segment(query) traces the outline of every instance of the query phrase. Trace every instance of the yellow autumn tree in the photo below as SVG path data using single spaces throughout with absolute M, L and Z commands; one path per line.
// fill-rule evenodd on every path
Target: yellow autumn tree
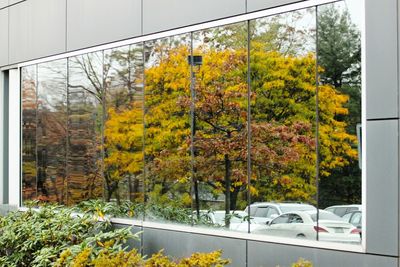
M 147 67 L 145 71 L 146 82 L 145 91 L 145 128 L 145 157 L 146 185 L 147 191 L 155 191 L 169 199 L 182 200 L 181 204 L 188 206 L 191 204 L 190 195 L 190 174 L 191 170 L 190 147 L 190 109 L 183 103 L 189 99 L 190 95 L 190 77 L 189 66 L 186 60 L 189 50 L 185 45 L 175 46 L 171 46 L 163 42 L 155 44 L 154 49 L 155 52 L 152 59 L 152 65 Z
M 247 189 L 251 190 L 253 201 L 275 200 L 279 201 L 290 200 L 313 202 L 316 191 L 316 132 L 317 106 L 316 65 L 315 55 L 311 53 L 303 55 L 284 55 L 276 51 L 266 51 L 261 43 L 253 42 L 250 56 L 251 70 L 251 94 L 248 100 L 246 78 L 247 71 L 246 50 L 212 49 L 202 51 L 204 63 L 196 74 L 196 96 L 194 106 L 194 173 L 199 182 L 209 185 L 216 194 L 224 194 L 231 210 L 236 208 L 240 192 Z M 144 129 L 146 187 L 148 191 L 156 191 L 167 198 L 187 199 L 182 204 L 190 205 L 191 169 L 191 130 L 190 111 L 192 98 L 190 88 L 190 73 L 187 61 L 189 50 L 186 45 L 163 47 L 162 43 L 152 49 L 159 50 L 146 69 L 144 128 L 132 109 L 123 112 L 109 111 L 109 119 L 106 125 L 106 137 L 110 152 L 105 159 L 105 163 L 111 170 L 114 177 L 135 173 L 142 166 L 136 162 L 142 159 L 138 151 L 128 152 L 138 142 Z M 346 166 L 346 158 L 354 158 L 358 155 L 353 147 L 356 140 L 354 136 L 346 132 L 346 123 L 338 119 L 338 115 L 346 116 L 347 110 L 344 106 L 349 98 L 328 84 L 318 87 L 319 141 L 321 145 L 320 179 L 328 177 L 331 169 Z M 251 136 L 252 184 L 248 186 L 246 177 L 247 147 L 247 100 L 251 103 Z
M 119 185 L 121 181 L 126 180 L 129 200 L 133 200 L 139 197 L 143 197 L 138 188 L 141 182 L 143 165 L 143 116 L 142 101 L 135 101 L 128 106 L 130 107 L 119 111 L 114 108 L 109 108 L 108 113 L 108 118 L 105 124 L 105 140 L 104 147 L 105 153 L 104 164 L 106 179 L 108 179 L 107 187 L 109 196 L 116 195 L 117 201 L 120 201 Z

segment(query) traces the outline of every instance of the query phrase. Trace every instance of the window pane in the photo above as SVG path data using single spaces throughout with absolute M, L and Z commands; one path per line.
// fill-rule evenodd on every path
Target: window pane
M 37 148 L 38 162 L 37 166 L 38 178 L 38 198 L 44 201 L 57 202 L 61 204 L 65 204 L 66 200 L 67 180 L 66 182 L 66 163 L 67 121 L 67 59 L 42 64 L 38 65 L 38 114 L 37 137 Z
M 361 204 L 361 171 L 359 161 L 357 130 L 357 126 L 361 124 L 361 56 L 360 23 L 361 1 L 350 1 L 339 2 L 318 7 L 318 33 L 319 95 L 319 151 L 320 163 L 319 168 L 320 172 L 319 195 L 319 202 L 320 208 L 336 205 L 335 214 L 341 216 L 350 210 L 348 204 Z
M 97 52 L 69 58 L 68 96 L 69 103 L 68 122 L 69 147 L 68 154 L 67 170 L 68 178 L 68 204 L 77 203 L 84 200 L 99 198 L 103 196 L 102 159 L 101 147 L 102 141 L 102 123 L 104 111 L 103 98 L 103 52 Z
M 202 65 L 196 65 L 192 66 L 194 101 L 194 178 L 193 191 L 194 211 L 214 209 L 224 212 L 226 217 L 225 224 L 225 229 L 233 229 L 230 219 L 232 211 L 244 210 L 247 205 L 247 128 L 248 93 L 247 78 L 247 22 L 213 28 L 193 33 L 193 56 L 202 56 Z M 241 227 L 234 226 L 236 230 L 248 232 L 246 220 Z
M 315 26 L 316 16 L 314 8 L 310 8 L 253 20 L 250 25 L 251 40 L 250 49 L 251 89 L 251 157 L 252 163 L 251 186 L 251 202 L 271 202 L 280 207 L 279 214 L 289 211 L 308 209 L 315 209 L 312 205 L 316 205 L 317 178 L 316 125 L 317 108 L 316 97 L 316 75 Z M 278 231 L 263 231 L 267 226 L 261 225 L 251 228 L 256 232 L 291 237 L 290 229 L 284 227 Z M 287 224 L 287 217 L 282 217 L 276 221 L 284 220 Z M 291 204 L 279 204 L 283 202 L 294 202 Z M 315 238 L 313 234 L 306 238 Z
M 37 195 L 37 162 L 36 145 L 37 137 L 36 139 L 37 119 L 37 70 L 36 65 L 22 68 L 21 71 L 21 79 L 22 111 L 22 189 L 22 199 L 23 201 L 36 199 Z
M 123 204 L 134 205 L 143 203 L 143 100 L 143 46 L 141 44 L 126 46 L 104 51 L 105 60 L 104 71 L 106 84 L 105 91 L 105 99 L 104 103 L 106 112 L 104 126 L 104 173 L 107 201 L 115 201 L 119 204 Z M 135 215 L 141 215 L 135 212 Z M 134 210 L 138 210 L 137 206 Z
M 190 35 L 180 35 L 145 43 L 145 163 L 146 215 L 146 220 L 169 221 L 183 223 L 191 223 L 192 216 L 191 211 L 190 183 L 191 175 L 190 140 L 191 133 L 190 122 L 190 73 L 187 58 L 190 52 Z

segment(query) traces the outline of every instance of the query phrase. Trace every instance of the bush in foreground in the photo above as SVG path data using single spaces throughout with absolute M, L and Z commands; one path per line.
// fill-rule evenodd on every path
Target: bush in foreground
M 37 209 L 28 208 L 25 212 L 13 212 L 4 217 L 0 217 L 0 266 L 22 266 L 43 267 L 51 266 L 62 267 L 138 267 L 222 267 L 230 264 L 230 260 L 221 258 L 222 251 L 216 251 L 209 253 L 195 253 L 188 257 L 176 260 L 164 255 L 162 250 L 148 258 L 142 257 L 136 249 L 128 250 L 127 241 L 139 240 L 139 234 L 132 234 L 132 229 L 128 227 L 119 229 L 113 229 L 112 224 L 101 214 L 90 212 L 83 214 L 75 214 L 73 209 L 57 206 L 51 206 L 47 205 Z M 301 259 L 291 267 L 313 267 L 310 262 Z M 104 220 L 99 221 L 99 217 Z
M 183 267 L 187 266 L 210 267 L 218 267 L 227 265 L 230 261 L 221 258 L 222 251 L 207 253 L 196 253 L 189 257 L 176 261 L 160 252 L 147 259 L 143 259 L 141 255 L 135 250 L 128 251 L 127 241 L 139 240 L 139 234 L 132 234 L 132 229 L 128 227 L 114 230 L 109 220 L 100 221 L 92 214 L 74 214 L 72 209 L 58 206 L 44 206 L 39 209 L 28 208 L 25 212 L 13 212 L 4 217 L 0 217 L 0 266 L 14 266 L 45 267 L 49 266 L 94 267 L 111 266 L 142 267 Z

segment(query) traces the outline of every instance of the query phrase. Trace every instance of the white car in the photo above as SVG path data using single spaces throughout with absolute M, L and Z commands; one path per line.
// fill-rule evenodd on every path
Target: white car
M 269 223 L 273 219 L 284 213 L 295 211 L 315 210 L 317 208 L 312 205 L 304 203 L 290 203 L 268 202 L 255 202 L 249 206 L 244 210 L 246 213 L 250 213 L 251 219 L 253 217 L 255 222 L 261 224 L 265 224 Z
M 340 217 L 328 211 L 320 210 L 318 215 L 319 219 L 317 225 L 317 209 L 310 211 L 296 211 L 285 213 L 272 220 L 262 229 L 255 230 L 254 233 L 261 234 L 284 237 L 297 238 L 302 238 L 314 240 L 317 240 L 317 233 L 319 241 L 326 241 L 348 243 L 361 243 L 360 230 L 355 227 L 351 224 L 345 221 Z
M 352 204 L 348 205 L 339 205 L 331 206 L 324 209 L 327 211 L 329 211 L 341 217 L 348 213 L 352 212 L 353 211 L 361 211 L 362 209 L 362 205 L 358 204 Z

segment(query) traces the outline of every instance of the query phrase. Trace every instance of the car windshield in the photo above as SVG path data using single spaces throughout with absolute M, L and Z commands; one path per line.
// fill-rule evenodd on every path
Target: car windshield
M 280 206 L 282 213 L 285 213 L 295 211 L 304 211 L 315 210 L 315 207 L 314 207 L 310 205 L 292 204 L 294 205 L 285 205 Z
M 329 220 L 340 221 L 344 221 L 343 218 L 340 217 L 330 212 L 320 210 L 319 213 L 319 220 Z M 311 219 L 315 222 L 316 220 L 317 214 L 316 212 L 311 214 L 310 215 Z

